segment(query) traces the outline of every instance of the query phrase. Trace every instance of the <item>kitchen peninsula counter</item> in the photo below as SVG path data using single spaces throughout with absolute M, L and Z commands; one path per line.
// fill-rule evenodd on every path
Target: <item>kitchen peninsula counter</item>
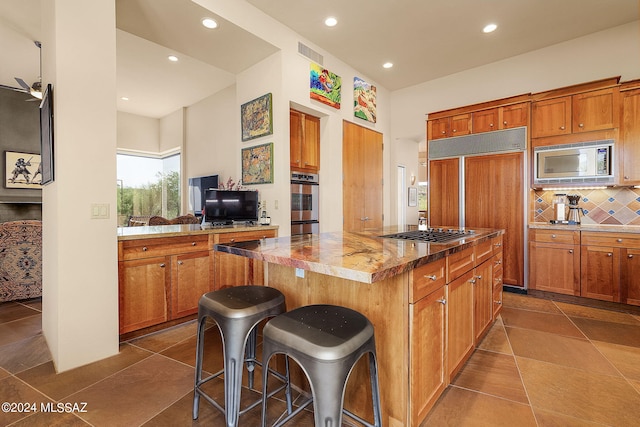
M 134 240 L 144 238 L 160 238 L 182 236 L 212 234 L 221 234 L 228 233 L 267 230 L 278 230 L 279 226 L 275 225 L 264 226 L 260 225 L 240 225 L 218 226 L 203 226 L 199 224 L 181 224 L 177 225 L 142 226 L 132 227 L 118 227 L 117 234 L 119 241 L 130 240 Z
M 283 291 L 288 310 L 309 304 L 333 304 L 348 307 L 363 313 L 374 325 L 379 368 L 379 378 L 384 427 L 419 426 L 437 399 L 471 354 L 479 341 L 488 330 L 500 308 L 502 292 L 502 230 L 474 229 L 475 233 L 447 244 L 440 244 L 385 238 L 379 236 L 404 231 L 391 227 L 380 230 L 356 233 L 339 232 L 305 236 L 281 237 L 248 242 L 215 244 L 215 251 L 239 258 L 260 261 L 264 264 L 264 284 Z M 361 360 L 354 369 L 346 388 L 345 407 L 355 413 L 372 419 L 367 364 Z M 299 372 L 293 381 L 298 384 L 305 384 Z

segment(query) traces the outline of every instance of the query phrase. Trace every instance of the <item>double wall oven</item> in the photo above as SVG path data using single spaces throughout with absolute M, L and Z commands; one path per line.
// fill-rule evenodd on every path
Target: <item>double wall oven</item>
M 319 178 L 317 174 L 291 171 L 291 235 L 311 234 L 315 234 L 319 233 Z

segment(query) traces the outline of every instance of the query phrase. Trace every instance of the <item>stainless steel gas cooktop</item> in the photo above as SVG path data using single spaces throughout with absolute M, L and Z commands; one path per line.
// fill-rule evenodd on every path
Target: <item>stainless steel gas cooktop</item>
M 466 238 L 475 234 L 475 230 L 455 229 L 430 228 L 426 230 L 419 230 L 383 235 L 379 237 L 387 238 L 435 243 L 447 243 Z

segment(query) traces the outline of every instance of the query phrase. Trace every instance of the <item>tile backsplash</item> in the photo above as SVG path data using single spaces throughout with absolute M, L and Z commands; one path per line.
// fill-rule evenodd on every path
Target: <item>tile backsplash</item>
M 553 198 L 555 193 L 577 194 L 581 196 L 579 206 L 584 209 L 583 224 L 607 224 L 630 225 L 640 225 L 640 189 L 625 187 L 594 190 L 544 190 L 535 191 L 534 222 L 549 222 L 553 217 Z

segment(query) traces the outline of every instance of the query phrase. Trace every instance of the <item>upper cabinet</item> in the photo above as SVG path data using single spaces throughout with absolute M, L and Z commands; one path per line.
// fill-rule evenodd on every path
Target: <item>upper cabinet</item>
M 292 170 L 318 173 L 320 166 L 320 118 L 294 110 L 290 110 L 290 166 Z
M 472 126 L 470 113 L 466 113 L 432 120 L 428 121 L 428 139 L 430 140 L 448 137 L 467 135 L 471 133 Z
M 629 82 L 621 87 L 621 103 L 622 109 L 620 135 L 618 143 L 618 163 L 620 171 L 619 176 L 620 185 L 640 185 L 640 168 L 638 164 L 640 157 L 640 80 L 632 82 Z
M 477 111 L 472 113 L 472 129 L 473 133 L 479 133 L 514 128 L 528 125 L 529 119 L 529 102 L 525 102 L 516 104 Z

